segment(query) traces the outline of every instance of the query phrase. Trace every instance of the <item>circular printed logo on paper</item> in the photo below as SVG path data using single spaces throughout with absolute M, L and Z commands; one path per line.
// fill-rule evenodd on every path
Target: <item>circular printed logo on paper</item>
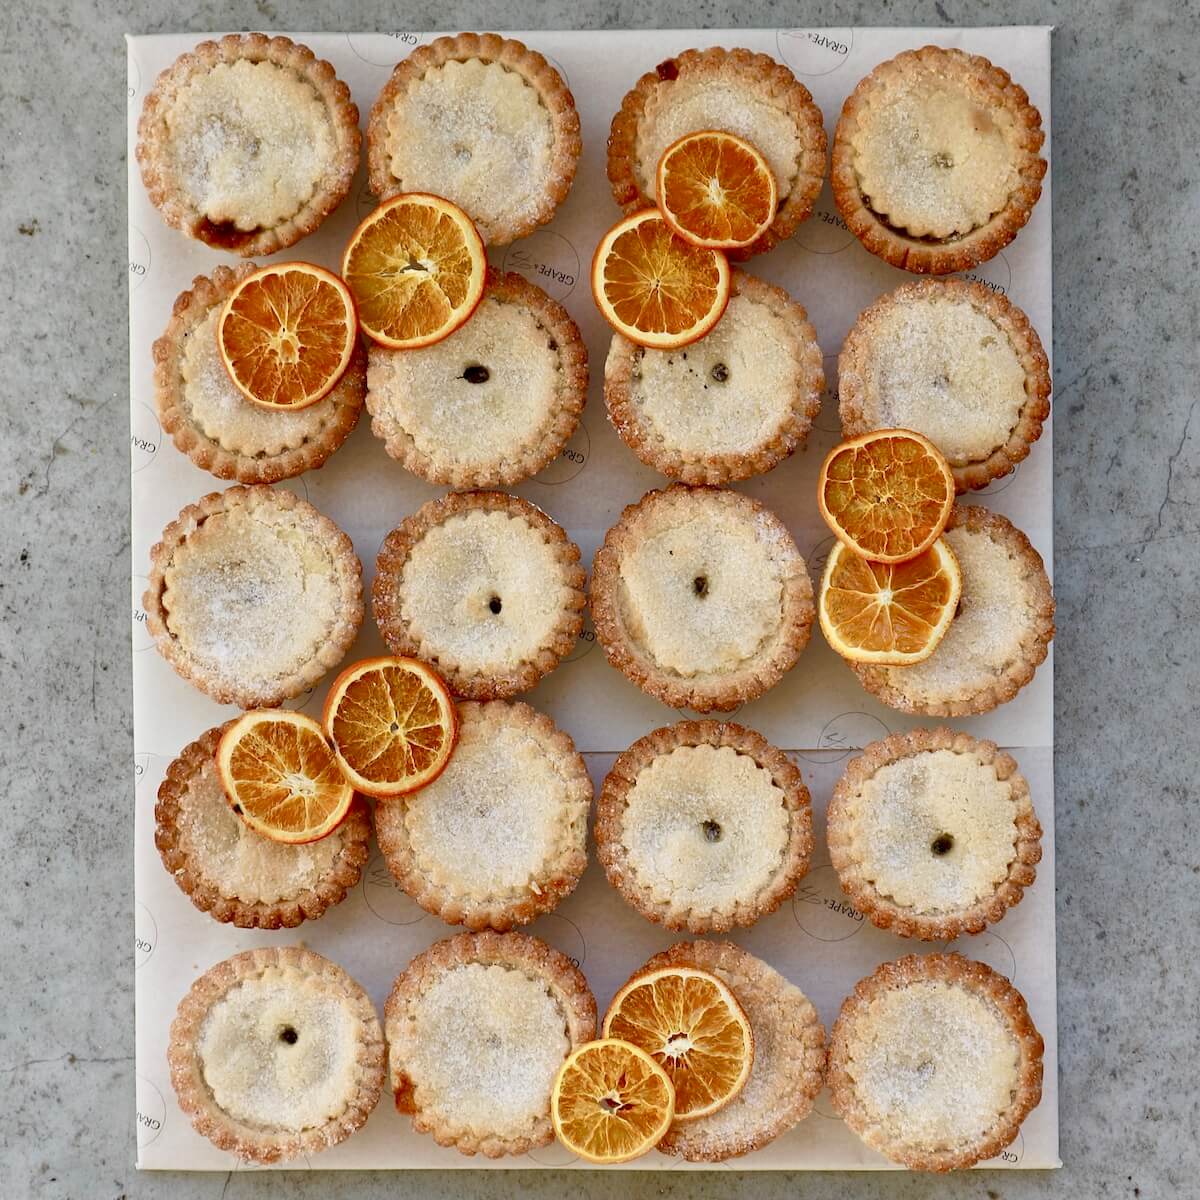
M 825 354 L 823 358 L 823 373 L 825 382 L 821 397 L 821 407 L 813 423 L 814 427 L 820 431 L 840 435 L 842 431 L 837 384 L 838 378 L 838 354 Z
M 543 50 L 537 50 L 557 71 L 561 77 L 565 85 L 569 88 L 570 82 L 568 74 L 560 61 Z M 530 47 L 534 49 L 539 49 L 536 47 Z
M 149 466 L 154 459 L 160 447 L 162 439 L 162 430 L 156 415 L 146 404 L 140 402 L 131 407 L 131 431 L 130 435 L 131 455 L 131 472 L 136 473 Z
M 994 480 L 986 487 L 974 493 L 981 496 L 985 495 L 994 496 L 1007 490 L 1014 482 L 1022 464 L 1018 462 L 1012 470 L 1006 475 Z
M 969 271 L 957 273 L 949 277 L 979 283 L 992 291 L 1007 296 L 1011 286 L 1012 278 L 1011 265 L 1002 250 L 991 259 L 978 265 Z
M 298 476 L 282 481 L 276 485 L 277 487 L 291 492 L 305 501 L 309 501 L 310 499 L 308 486 L 303 476 Z
M 409 31 L 346 34 L 348 45 L 354 54 L 362 61 L 371 65 L 392 68 L 419 45 L 428 40 L 428 34 Z
M 596 647 L 596 635 L 589 611 L 585 613 L 583 626 L 574 648 L 563 660 L 564 664 L 578 661 L 585 657 Z
M 566 1168 L 579 1161 L 578 1156 L 567 1149 L 556 1139 L 546 1145 L 533 1150 L 528 1151 L 526 1157 L 539 1165 L 552 1168 Z
M 574 290 L 580 276 L 580 258 L 574 246 L 563 234 L 540 228 L 505 250 L 501 266 L 502 270 L 519 272 L 560 302 Z
M 153 954 L 156 947 L 158 935 L 157 924 L 149 909 L 139 901 L 135 906 L 135 970 L 143 967 Z
M 568 957 L 574 966 L 580 968 L 586 960 L 586 942 L 580 929 L 573 921 L 556 912 L 551 912 L 539 918 L 539 935 Z
M 1007 1147 L 994 1157 L 980 1164 L 981 1167 L 1016 1167 L 1022 1162 L 1025 1152 L 1025 1145 L 1023 1131 L 1019 1130 L 1017 1138 Z
M 143 785 L 149 777 L 151 760 L 154 756 L 149 752 L 135 753 L 134 761 L 135 791 L 140 791 Z
M 309 689 L 297 696 L 285 701 L 280 707 L 294 711 L 301 711 L 307 709 L 311 704 L 315 695 L 315 687 Z
M 132 595 L 131 599 L 132 615 L 132 651 L 136 653 L 153 648 L 154 642 L 148 630 L 146 613 L 142 604 L 142 599 L 146 590 L 149 586 L 149 579 L 143 575 L 133 575 L 132 580 Z
M 813 578 L 815 587 L 819 587 L 819 582 L 824 572 L 829 556 L 837 540 L 834 534 L 828 534 L 815 544 L 806 556 L 806 563 Z
M 825 256 L 838 254 L 851 246 L 857 240 L 842 217 L 833 198 L 829 185 L 826 181 L 812 214 L 798 226 L 792 238 L 803 249 L 812 253 Z
M 356 214 L 359 221 L 364 219 L 378 206 L 378 200 L 371 190 L 368 183 L 364 181 L 355 198 Z
M 568 482 L 580 474 L 589 459 L 591 447 L 590 435 L 585 424 L 581 421 L 575 432 L 558 456 L 533 478 L 531 482 L 552 486 Z
M 130 58 L 128 62 L 127 91 L 127 99 L 131 104 L 139 93 L 141 85 L 141 72 L 140 67 L 136 59 Z
M 986 930 L 980 934 L 974 935 L 967 934 L 943 945 L 941 950 L 946 953 L 959 953 L 969 958 L 983 962 L 1005 977 L 1011 982 L 1015 982 L 1017 970 L 1015 955 L 1009 943 L 998 934 L 990 930 Z
M 735 708 L 728 710 L 702 712 L 688 706 L 680 707 L 675 710 L 682 720 L 699 721 L 713 720 L 724 721 L 731 720 L 745 707 L 745 703 L 740 703 Z
M 392 876 L 382 853 L 377 852 L 372 858 L 364 871 L 361 884 L 365 902 L 372 913 L 381 920 L 389 924 L 399 926 L 409 926 L 417 924 L 429 915 L 401 889 Z
M 137 1143 L 140 1148 L 147 1147 L 159 1137 L 165 1124 L 166 1106 L 161 1090 L 150 1080 L 139 1073 L 136 1077 L 136 1111 Z
M 829 74 L 843 65 L 854 44 L 854 30 L 849 28 L 828 28 L 824 29 L 778 29 L 776 36 L 779 55 L 791 70 L 799 75 L 817 76 Z
M 851 905 L 840 888 L 836 873 L 830 863 L 810 871 L 799 883 L 792 901 L 792 911 L 796 922 L 805 933 L 816 940 L 828 943 L 844 941 L 860 933 L 865 923 L 865 917 Z
M 888 737 L 890 730 L 879 717 L 865 712 L 853 711 L 840 714 L 827 722 L 820 733 L 815 750 L 821 752 L 819 756 L 800 755 L 810 761 L 827 763 L 839 761 L 872 742 Z
M 151 264 L 151 250 L 148 241 L 138 228 L 131 226 L 129 230 L 129 254 L 128 271 L 130 292 L 136 291 L 144 282 L 149 272 Z

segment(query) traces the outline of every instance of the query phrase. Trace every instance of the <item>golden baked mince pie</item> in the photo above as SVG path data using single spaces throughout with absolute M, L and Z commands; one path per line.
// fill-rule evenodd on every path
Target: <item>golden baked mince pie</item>
M 838 401 L 844 433 L 848 438 L 882 428 L 904 428 L 924 435 L 947 457 L 959 492 L 983 487 L 1012 471 L 1028 454 L 1050 412 L 1051 378 L 1047 356 L 1026 315 L 1003 295 L 973 281 L 915 280 L 884 296 L 861 313 L 843 345 L 838 368 Z
M 431 783 L 412 794 L 379 801 L 375 811 L 376 836 L 392 873 L 404 891 L 424 908 L 452 924 L 505 930 L 552 910 L 575 887 L 587 863 L 587 820 L 593 791 L 586 767 L 572 740 L 547 717 L 522 702 L 497 701 L 460 703 L 458 741 L 446 769 Z
M 220 703 L 249 708 L 275 706 L 309 688 L 342 659 L 355 638 L 363 616 L 361 566 L 348 537 L 310 504 L 289 492 L 258 485 L 213 493 L 184 508 L 152 549 L 149 582 L 143 601 L 149 630 L 158 649 L 176 672 Z
M 1024 999 L 1006 978 L 985 965 L 952 953 L 908 957 L 880 965 L 844 1002 L 832 1032 L 828 1082 L 835 1111 L 872 1149 L 913 1169 L 940 1172 L 967 1167 L 998 1154 L 1015 1139 L 1026 1116 L 1041 1100 L 1043 1041 L 1031 1019 Z
M 160 423 L 182 454 L 217 477 L 245 483 L 273 483 L 321 466 L 343 443 L 358 422 L 366 389 L 366 354 L 358 346 L 347 370 L 325 399 L 293 411 L 268 409 L 249 401 L 233 383 L 219 352 L 216 329 L 224 304 L 240 282 L 257 269 L 249 262 L 232 269 L 220 265 L 210 276 L 197 276 L 189 289 L 178 295 L 166 330 L 154 344 L 155 402 Z
M 170 765 L 158 792 L 155 814 L 155 842 L 165 868 L 194 905 L 216 920 L 244 928 L 274 929 L 297 926 L 305 920 L 320 918 L 330 906 L 342 901 L 359 880 L 369 854 L 370 820 L 365 802 L 356 796 L 344 820 L 329 835 L 307 843 L 284 843 L 256 831 L 236 814 L 223 789 L 216 762 L 217 745 L 228 724 L 210 729 L 186 747 Z
M 265 947 L 239 953 L 213 966 L 195 982 L 179 1006 L 170 1031 L 168 1062 L 179 1105 L 199 1133 L 244 1161 L 267 1164 L 320 1152 L 346 1139 L 364 1124 L 380 1098 L 385 1080 L 385 1046 L 379 1021 L 368 995 L 341 967 L 310 951 L 296 947 Z
M 420 658 L 434 666 L 457 696 L 479 700 L 509 697 L 530 688 L 571 652 L 582 626 L 585 574 L 579 563 L 579 550 L 556 523 L 531 503 L 503 492 L 455 493 L 428 503 L 390 532 L 380 548 L 372 594 L 375 619 L 392 653 Z
M 978 933 L 989 923 L 1000 920 L 1034 882 L 1041 853 L 1041 831 L 1026 782 L 1013 758 L 992 743 L 944 728 L 913 731 L 870 744 L 848 764 L 829 804 L 827 834 L 832 863 L 853 906 L 878 926 L 903 936 L 949 941 L 964 933 Z
M 614 334 L 605 368 L 605 396 L 610 419 L 621 438 L 647 466 L 688 484 L 720 484 L 769 471 L 803 445 L 820 404 L 824 381 L 821 350 L 804 308 L 779 289 L 739 270 L 732 272 L 732 294 L 721 320 L 709 334 L 679 350 L 658 350 L 638 346 L 618 333 Z
M 795 664 L 809 637 L 814 611 L 811 586 L 804 561 L 783 523 L 759 502 L 734 491 L 677 484 L 630 504 L 607 534 L 594 559 L 591 600 L 596 633 L 610 662 L 646 692 L 673 707 L 728 711 L 766 692 Z
M 395 350 L 372 344 L 366 401 L 373 429 L 393 458 L 428 482 L 461 488 L 511 485 L 539 472 L 558 455 L 576 430 L 587 397 L 587 352 L 577 326 L 562 306 L 522 276 L 489 269 L 483 298 L 468 322 L 444 339 L 423 349 Z
M 486 244 L 505 245 L 549 221 L 571 187 L 581 147 L 579 120 L 573 97 L 558 71 L 540 54 L 516 40 L 492 34 L 463 33 L 455 37 L 441 37 L 419 47 L 397 65 L 372 107 L 367 130 L 367 156 L 370 188 L 381 200 L 401 192 L 427 192 L 450 199 L 470 216 Z
M 144 104 L 138 128 L 137 158 L 149 197 L 169 225 L 214 247 L 246 256 L 270 254 L 291 245 L 315 229 L 346 195 L 357 167 L 361 142 L 357 109 L 329 62 L 318 60 L 308 48 L 285 37 L 250 33 L 199 43 L 158 77 Z
M 810 797 L 798 771 L 785 754 L 752 730 L 730 722 L 684 721 L 645 736 L 618 757 L 605 780 L 598 801 L 595 834 L 598 856 L 611 882 L 627 902 L 652 921 L 696 934 L 750 925 L 782 904 L 808 869 L 812 845 Z
M 960 568 L 962 583 L 958 611 L 930 657 L 908 666 L 882 666 L 863 663 L 851 664 L 863 685 L 886 704 L 901 711 L 936 716 L 962 716 L 986 712 L 1013 699 L 1045 659 L 1054 633 L 1055 600 L 1042 560 L 1025 535 L 1005 517 L 980 506 L 956 504 L 943 535 Z
M 742 259 L 767 250 L 786 238 L 810 215 L 825 172 L 826 140 L 822 115 L 808 91 L 785 66 L 768 56 L 747 50 L 715 48 L 700 50 L 690 49 L 664 61 L 641 78 L 625 97 L 612 123 L 608 145 L 608 174 L 615 202 L 629 212 L 655 204 L 657 167 L 665 149 L 687 134 L 711 130 L 731 133 L 751 143 L 764 156 L 776 180 L 778 206 L 774 222 L 751 246 L 729 251 L 729 258 Z
M 583 975 L 564 955 L 540 940 L 519 933 L 464 933 L 437 943 L 413 959 L 397 979 L 385 1007 L 385 1028 L 389 1049 L 391 1083 L 398 1111 L 412 1115 L 414 1129 L 466 1154 L 482 1153 L 489 1158 L 526 1153 L 553 1140 L 550 1105 L 554 1076 L 570 1052 L 595 1035 L 596 1003 Z
M 930 45 L 903 53 L 876 67 L 846 99 L 835 133 L 832 163 L 833 192 L 842 217 L 867 249 L 892 265 L 921 273 L 945 274 L 970 268 L 1000 252 L 1026 223 L 1039 196 L 1047 162 L 1038 154 L 1044 141 L 1041 116 L 1009 74 L 979 55 Z

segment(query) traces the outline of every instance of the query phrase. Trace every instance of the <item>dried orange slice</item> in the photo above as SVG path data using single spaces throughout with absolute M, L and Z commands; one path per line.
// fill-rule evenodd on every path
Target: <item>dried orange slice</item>
M 406 349 L 427 346 L 442 340 L 468 320 L 482 298 L 487 265 L 485 247 L 469 216 L 445 198 L 423 193 L 402 193 L 382 203 L 356 228 L 344 253 L 342 274 L 356 301 L 361 328 L 375 341 L 389 348 Z
M 666 223 L 657 209 L 647 208 L 622 220 L 604 235 L 593 257 L 591 280 L 595 302 L 609 323 L 629 340 L 649 348 L 674 349 L 694 342 L 712 329 L 723 314 L 730 295 L 730 273 L 727 259 L 720 251 L 698 247 L 682 239 Z
M 944 539 L 938 539 L 930 549 L 913 559 L 897 564 L 872 562 L 858 555 L 841 542 L 836 542 L 829 556 L 820 588 L 819 613 L 820 625 L 832 649 L 851 661 L 900 666 L 921 662 L 933 652 L 955 616 L 961 592 L 961 572 L 955 556 Z
M 554 1082 L 551 1099 L 551 1122 L 560 1141 L 569 1149 L 586 1160 L 598 1164 L 624 1163 L 649 1151 L 663 1138 L 673 1119 L 675 1094 L 669 1075 L 646 1052 L 627 1042 L 607 1038 L 585 1043 L 574 1050 L 562 1064 Z
M 247 825 L 272 840 L 295 844 L 315 841 L 331 833 L 345 817 L 355 794 L 351 785 L 344 777 L 319 722 L 304 714 L 287 710 L 249 711 L 232 723 L 219 740 L 216 757 L 218 774 L 229 802 Z
M 675 1120 L 687 1121 L 715 1113 L 737 1095 L 749 1077 L 753 1063 L 754 1041 L 749 1020 L 730 988 L 716 976 L 694 967 L 665 967 L 635 976 L 615 996 L 603 1021 L 603 1036 L 626 1040 L 648 1052 L 669 1075 L 675 1088 Z
M 880 562 L 901 562 L 926 552 L 940 536 L 954 507 L 955 481 L 944 455 L 927 439 L 918 433 L 899 429 L 885 429 L 866 433 L 839 444 L 828 454 L 821 467 L 818 483 L 818 503 L 823 518 L 839 539 L 865 558 Z
M 352 294 L 339 277 L 306 261 L 265 266 L 243 278 L 225 302 L 217 327 L 218 350 L 234 386 L 250 401 L 265 408 L 295 410 L 316 403 L 330 393 L 349 366 L 357 338 L 358 324 Z
M 458 736 L 458 714 L 444 681 L 426 664 L 407 657 L 380 657 L 359 661 L 342 672 L 331 687 L 324 708 L 324 725 L 344 774 L 360 792 L 379 798 L 413 792 L 436 779 L 448 761 Z
M 776 215 L 778 194 L 775 177 L 765 158 L 752 143 L 730 133 L 712 130 L 689 133 L 668 146 L 659 161 L 656 174 L 656 199 L 663 218 L 674 231 L 694 245 L 716 249 L 734 249 L 752 244 L 769 228 Z

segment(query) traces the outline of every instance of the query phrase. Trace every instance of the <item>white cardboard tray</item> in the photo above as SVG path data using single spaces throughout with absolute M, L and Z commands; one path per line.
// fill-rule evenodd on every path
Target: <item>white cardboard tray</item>
M 241 1164 L 195 1133 L 175 1103 L 165 1060 L 168 1028 L 178 1001 L 196 976 L 223 957 L 255 945 L 303 943 L 345 966 L 381 1006 L 394 978 L 416 951 L 456 931 L 423 912 L 394 886 L 377 851 L 353 895 L 323 918 L 292 931 L 249 932 L 218 924 L 192 906 L 163 869 L 153 843 L 153 799 L 168 764 L 186 743 L 232 714 L 177 677 L 151 646 L 140 605 L 150 548 L 181 507 L 227 485 L 196 468 L 163 435 L 154 414 L 150 345 L 165 327 L 175 295 L 228 257 L 166 228 L 147 198 L 133 157 L 140 106 L 158 73 L 202 38 L 198 34 L 128 38 L 129 231 L 135 806 L 137 1132 L 139 1168 L 237 1170 Z M 1050 30 L 1039 26 L 967 30 L 865 29 L 520 33 L 557 65 L 576 95 L 585 146 L 573 190 L 551 225 L 491 255 L 496 266 L 524 273 L 566 305 L 587 339 L 593 384 L 582 426 L 559 460 L 516 490 L 562 522 L 588 560 L 623 506 L 665 481 L 636 461 L 607 424 L 600 384 L 610 334 L 591 301 L 586 274 L 592 248 L 617 215 L 603 169 L 609 121 L 639 74 L 687 46 L 742 45 L 782 59 L 812 91 L 831 135 L 842 100 L 876 63 L 929 41 L 985 54 L 1022 83 L 1050 126 Z M 771 693 L 736 714 L 796 758 L 813 795 L 817 840 L 813 866 L 793 902 L 734 938 L 803 987 L 829 1028 L 844 995 L 880 962 L 923 948 L 875 929 L 844 904 L 823 839 L 825 804 L 852 748 L 917 723 L 874 702 L 816 632 L 797 667 Z M 1055 986 L 1052 662 L 1048 661 L 1012 704 L 954 725 L 1012 748 L 1031 786 L 1046 838 L 1037 883 L 997 929 L 954 945 L 1009 975 L 1025 995 L 1046 1043 L 1044 1097 L 1011 1148 L 987 1166 L 1039 1168 L 1059 1166 Z M 821 342 L 832 390 L 838 349 L 857 312 L 906 276 L 863 251 L 839 219 L 826 186 L 814 214 L 788 242 L 747 265 L 806 305 Z M 526 697 L 572 733 L 598 785 L 617 751 L 680 715 L 639 692 L 605 662 L 589 628 L 570 659 Z M 380 541 L 401 518 L 438 493 L 388 459 L 366 418 L 324 468 L 280 485 L 304 495 L 352 536 L 369 586 Z M 528 928 L 578 961 L 603 1007 L 634 967 L 676 939 L 627 908 L 593 862 L 574 896 Z M 301 1166 L 329 1169 L 571 1166 L 574 1159 L 555 1143 L 513 1160 L 470 1159 L 414 1133 L 385 1097 L 362 1132 Z M 738 487 L 766 501 L 786 522 L 815 573 L 831 541 L 813 503 L 815 469 L 839 431 L 835 400 L 828 397 L 806 448 L 773 472 Z M 1028 313 L 1049 351 L 1051 343 L 1050 177 L 1044 195 L 1017 240 L 972 276 L 1007 294 Z M 823 1093 L 812 1116 L 762 1151 L 724 1165 L 734 1169 L 881 1169 L 889 1166 L 834 1117 Z M 394 63 L 434 33 L 292 34 L 334 65 L 365 116 Z M 969 498 L 1003 512 L 1027 533 L 1049 565 L 1052 555 L 1051 425 L 1017 472 Z M 351 229 L 374 205 L 361 172 L 342 208 L 289 254 L 336 267 Z M 369 616 L 350 658 L 383 650 Z M 654 1153 L 632 1165 L 640 1169 L 693 1169 Z M 292 704 L 319 713 L 324 686 Z

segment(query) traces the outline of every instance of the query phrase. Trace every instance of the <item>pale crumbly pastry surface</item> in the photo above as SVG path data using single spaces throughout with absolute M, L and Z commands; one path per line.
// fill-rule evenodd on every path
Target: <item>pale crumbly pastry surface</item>
M 444 340 L 423 349 L 397 351 L 373 344 L 369 352 L 367 407 L 372 416 L 372 429 L 392 457 L 425 480 L 458 488 L 510 485 L 537 473 L 556 457 L 576 430 L 587 396 L 587 353 L 578 328 L 564 309 L 522 275 L 489 270 L 484 298 L 467 323 Z
M 907 428 L 926 435 L 949 461 L 959 491 L 983 487 L 1009 472 L 1027 456 L 1050 411 L 1051 380 L 1047 356 L 1026 315 L 1002 295 L 978 283 L 958 280 L 915 280 L 880 298 L 858 316 L 839 357 L 838 396 L 844 433 L 851 437 L 878 428 Z
M 997 254 L 1025 223 L 1040 194 L 1047 163 L 1038 153 L 1044 140 L 1040 114 L 1029 102 L 1026 92 L 985 58 L 954 49 L 928 46 L 903 53 L 875 68 L 846 100 L 835 134 L 832 176 L 835 199 L 847 224 L 869 250 L 897 266 L 916 272 L 942 274 L 969 268 Z
M 640 971 L 651 971 L 670 966 L 690 966 L 713 973 L 729 986 L 749 1019 L 754 1037 L 754 1062 L 744 1089 L 729 1103 L 708 1117 L 673 1124 L 657 1148 L 660 1152 L 699 1162 L 718 1162 L 758 1150 L 808 1116 L 823 1084 L 826 1058 L 825 1031 L 814 1007 L 801 990 L 768 964 L 731 943 L 700 940 L 678 943 L 650 959 Z
M 358 881 L 369 854 L 370 822 L 366 803 L 356 797 L 345 820 L 329 835 L 312 843 L 295 845 L 276 842 L 252 830 L 234 812 L 223 790 L 214 759 L 225 725 L 212 728 L 186 747 L 170 765 L 157 794 L 155 844 L 167 871 L 196 907 L 218 920 L 244 928 L 289 928 L 319 917 L 331 906 L 340 902 Z
M 595 827 L 597 854 L 612 884 L 630 904 L 650 920 L 695 933 L 720 932 L 749 925 L 784 902 L 808 868 L 812 845 L 811 799 L 798 771 L 784 753 L 753 731 L 729 722 L 685 721 L 646 735 L 618 757 L 600 789 Z
M 314 507 L 292 493 L 263 486 L 237 487 L 207 496 L 182 510 L 152 550 L 149 584 L 143 599 L 149 630 L 158 649 L 177 672 L 218 701 L 248 708 L 274 706 L 314 685 L 348 651 L 363 617 L 361 567 L 348 537 Z
M 571 1049 L 595 1036 L 596 1003 L 582 974 L 566 957 L 536 937 L 490 932 L 463 934 L 437 943 L 414 958 L 396 981 L 385 1007 L 385 1026 L 390 1052 L 390 1078 L 398 1110 L 412 1114 L 414 1129 L 466 1154 L 481 1152 L 490 1158 L 524 1153 L 553 1139 L 549 1110 L 554 1076 Z
M 369 186 L 382 199 L 400 192 L 427 192 L 446 197 L 468 213 L 487 244 L 506 244 L 548 221 L 571 187 L 581 146 L 578 116 L 572 95 L 556 69 L 540 54 L 520 42 L 490 34 L 465 33 L 420 46 L 399 63 L 372 108 L 367 131 Z
M 943 535 L 958 561 L 963 579 L 959 611 L 931 656 L 920 663 L 899 668 L 854 664 L 854 668 L 864 686 L 886 704 L 902 711 L 937 716 L 960 716 L 986 712 L 1012 699 L 1045 659 L 1054 633 L 1054 598 L 1042 560 L 1025 535 L 1001 515 L 978 506 L 957 504 Z
M 579 552 L 560 527 L 534 505 L 504 492 L 460 492 L 429 502 L 389 534 L 381 546 L 373 589 L 373 608 L 380 631 L 393 653 L 413 655 L 431 663 L 446 679 L 455 695 L 480 700 L 508 697 L 531 687 L 573 648 L 582 623 L 584 573 L 579 564 Z
M 272 253 L 294 243 L 317 226 L 345 197 L 356 169 L 361 142 L 357 109 L 331 65 L 291 39 L 254 33 L 201 42 L 160 75 L 145 102 L 139 124 L 137 156 L 150 197 L 168 224 L 213 246 L 247 256 Z
M 732 295 L 721 321 L 708 335 L 680 350 L 662 351 L 638 346 L 614 333 L 605 369 L 605 397 L 611 422 L 626 443 L 645 464 L 687 484 L 720 484 L 768 471 L 803 444 L 820 405 L 824 381 L 821 352 L 804 308 L 790 299 L 785 292 L 741 271 L 732 272 Z
M 552 910 L 576 885 L 587 863 L 587 826 L 592 790 L 585 763 L 568 735 L 557 728 L 549 718 L 521 702 L 460 703 L 459 738 L 443 774 L 413 795 L 378 801 L 375 811 L 376 834 L 390 870 L 404 891 L 426 909 L 451 924 L 505 930 Z
M 687 705 L 701 711 L 728 710 L 765 692 L 795 663 L 808 640 L 813 616 L 812 590 L 803 559 L 785 527 L 774 514 L 753 499 L 729 490 L 676 485 L 650 493 L 625 509 L 620 520 L 608 532 L 594 559 L 591 600 L 596 631 L 610 662 L 650 694 L 675 707 Z
M 985 965 L 955 954 L 908 957 L 882 965 L 845 1000 L 832 1033 L 828 1082 L 836 1110 L 871 1148 L 915 1170 L 944 1171 L 966 1167 L 995 1155 L 1014 1140 L 1025 1117 L 1041 1098 L 1043 1041 L 1030 1019 L 1025 1001 L 1008 980 Z
M 753 143 L 766 159 L 776 179 L 780 207 L 770 228 L 749 247 L 728 252 L 729 258 L 742 259 L 765 251 L 791 235 L 811 211 L 824 177 L 826 141 L 822 117 L 809 92 L 784 65 L 767 56 L 742 49 L 711 48 L 684 51 L 642 76 L 626 96 L 613 121 L 608 144 L 608 175 L 616 202 L 629 212 L 654 204 L 656 167 L 665 149 L 685 134 L 712 129 L 732 133 Z
M 252 262 L 234 268 L 217 267 L 211 276 L 198 276 L 176 300 L 170 322 L 153 347 L 155 370 L 155 403 L 160 423 L 178 448 L 198 466 L 220 478 L 246 483 L 272 483 L 320 466 L 343 443 L 359 419 L 366 388 L 366 354 L 358 346 L 344 375 L 325 399 L 297 411 L 270 411 L 250 402 L 235 388 L 221 359 L 215 332 L 223 305 L 238 283 L 257 268 Z
M 199 1133 L 242 1160 L 265 1164 L 318 1152 L 347 1138 L 364 1123 L 380 1097 L 385 1077 L 385 1049 L 381 1027 L 369 997 L 343 969 L 317 954 L 295 947 L 272 947 L 247 951 L 220 962 L 197 979 L 179 1006 L 171 1028 L 168 1059 L 179 1104 Z
M 880 928 L 926 940 L 952 940 L 963 933 L 976 933 L 1004 916 L 1034 881 L 1041 854 L 1041 831 L 1026 782 L 1013 758 L 994 744 L 943 728 L 898 734 L 866 746 L 861 756 L 852 759 L 834 791 L 828 812 L 827 836 L 833 865 L 850 902 Z

